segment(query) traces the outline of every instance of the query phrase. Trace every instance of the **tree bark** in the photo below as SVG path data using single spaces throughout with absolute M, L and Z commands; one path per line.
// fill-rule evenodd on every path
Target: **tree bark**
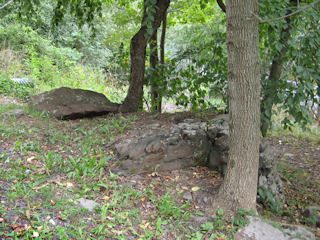
M 162 24 L 162 30 L 160 44 L 160 55 L 161 71 L 162 83 L 161 87 L 164 88 L 165 77 L 164 73 L 165 55 L 165 42 L 167 23 L 167 12 L 166 10 Z M 163 97 L 162 95 L 159 99 L 158 104 L 158 112 L 161 112 L 162 106 L 162 97 Z
M 159 80 L 159 72 L 157 72 L 157 66 L 159 61 L 158 58 L 158 48 L 157 33 L 157 29 L 152 37 L 151 36 L 150 43 L 150 65 L 153 70 L 153 73 L 151 77 L 152 78 L 151 87 L 151 111 L 157 111 L 159 110 L 158 107 L 159 96 L 158 87 L 157 81 Z M 160 107 L 160 111 L 161 113 L 161 109 Z
M 266 137 L 268 129 L 270 128 L 271 117 L 272 113 L 272 108 L 274 104 L 274 98 L 277 92 L 280 85 L 280 79 L 283 67 L 285 57 L 287 52 L 287 47 L 288 49 L 287 43 L 291 36 L 290 31 L 293 27 L 291 23 L 293 16 L 283 19 L 286 21 L 287 27 L 282 29 L 281 34 L 280 42 L 283 46 L 280 52 L 276 52 L 276 53 L 273 59 L 268 78 L 273 83 L 268 86 L 268 92 L 263 98 L 261 108 L 262 117 L 261 124 L 261 128 L 260 126 L 262 137 Z M 297 6 L 298 2 L 297 0 L 290 0 L 290 2 L 293 6 Z M 289 10 L 286 15 L 292 13 L 292 10 Z M 270 114 L 266 114 L 267 111 Z
M 229 156 L 226 175 L 217 195 L 214 198 L 212 207 L 214 212 L 220 208 L 224 210 L 225 215 L 228 217 L 232 216 L 240 208 L 244 208 L 248 210 L 256 210 L 256 203 L 259 157 L 260 127 L 260 89 L 259 66 L 260 57 L 259 52 L 259 23 L 257 18 L 253 14 L 258 15 L 258 0 L 227 0 L 226 4 L 227 24 L 227 38 L 228 64 L 228 89 L 230 112 L 230 145 Z
M 223 12 L 226 12 L 226 7 L 222 0 L 217 0 L 217 2 L 219 6 Z
M 130 84 L 127 95 L 123 103 L 118 110 L 121 112 L 136 112 L 138 109 L 140 100 L 141 100 L 143 92 L 143 83 L 145 68 L 146 48 L 149 38 L 147 34 L 147 27 L 143 24 L 148 16 L 145 10 L 144 15 L 142 21 L 141 27 L 136 35 L 132 38 L 130 48 L 131 65 L 130 80 Z M 152 24 L 153 31 L 152 36 L 156 29 L 158 29 L 170 4 L 170 0 L 158 0 L 156 6 L 156 11 L 153 16 L 154 20 Z M 146 0 L 143 2 L 146 3 Z

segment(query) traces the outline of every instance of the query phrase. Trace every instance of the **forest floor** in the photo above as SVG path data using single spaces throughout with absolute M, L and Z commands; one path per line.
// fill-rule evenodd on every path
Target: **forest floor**
M 234 221 L 225 220 L 222 213 L 212 217 L 205 212 L 210 206 L 209 198 L 215 193 L 223 179 L 222 175 L 204 167 L 140 174 L 127 177 L 114 175 L 110 170 L 118 164 L 106 146 L 111 141 L 125 138 L 130 131 L 148 123 L 160 122 L 164 124 L 169 123 L 171 119 L 200 118 L 204 121 L 214 118 L 213 114 L 201 112 L 171 113 L 160 114 L 146 113 L 115 115 L 68 121 L 59 121 L 45 114 L 40 114 L 30 111 L 22 104 L 8 97 L 0 96 L 0 113 L 19 108 L 25 108 L 26 114 L 18 118 L 0 115 L 0 239 L 114 239 L 232 239 L 238 228 L 245 224 L 242 211 Z M 268 137 L 274 151 L 280 174 L 284 182 L 286 202 L 283 212 L 275 213 L 261 205 L 258 205 L 259 214 L 264 218 L 279 222 L 277 226 L 288 223 L 304 226 L 311 231 L 320 239 L 320 229 L 315 226 L 315 219 L 303 217 L 302 212 L 309 206 L 320 206 L 320 141 L 314 141 L 289 135 L 278 135 Z M 93 201 L 98 207 L 91 211 L 79 206 L 80 198 Z

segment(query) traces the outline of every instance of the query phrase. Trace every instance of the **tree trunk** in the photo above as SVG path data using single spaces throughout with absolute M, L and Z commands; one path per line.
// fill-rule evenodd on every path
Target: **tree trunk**
M 141 100 L 143 92 L 143 83 L 145 68 L 146 48 L 149 38 L 147 34 L 147 27 L 144 23 L 148 16 L 147 12 L 144 11 L 141 27 L 136 35 L 132 38 L 130 47 L 131 67 L 130 80 L 130 84 L 127 95 L 123 103 L 118 110 L 121 112 L 136 112 L 138 109 L 140 100 Z M 156 29 L 158 29 L 170 4 L 170 0 L 158 0 L 155 8 L 156 10 L 153 16 L 154 20 L 152 24 L 153 31 L 152 36 Z M 146 0 L 144 2 L 146 6 Z
M 263 137 L 266 137 L 267 132 L 270 127 L 272 112 L 272 108 L 274 104 L 274 98 L 277 92 L 280 85 L 280 79 L 283 67 L 284 61 L 287 51 L 287 43 L 291 36 L 290 31 L 293 27 L 291 23 L 293 16 L 283 19 L 286 21 L 287 27 L 282 29 L 281 33 L 281 37 L 279 43 L 283 46 L 280 52 L 276 52 L 276 53 L 273 59 L 268 78 L 273 83 L 268 86 L 268 92 L 263 98 L 261 108 L 262 117 L 261 121 L 261 125 L 260 129 Z M 297 0 L 290 0 L 290 2 L 293 6 L 297 6 L 298 2 Z M 292 10 L 290 10 L 286 13 L 288 14 L 292 13 Z
M 214 212 L 220 208 L 224 210 L 226 216 L 230 218 L 240 208 L 244 208 L 248 210 L 256 210 L 256 203 L 259 157 L 260 127 L 260 91 L 259 68 L 260 55 L 259 54 L 259 23 L 257 18 L 253 14 L 258 15 L 258 0 L 227 0 L 226 4 L 227 24 L 227 38 L 228 64 L 228 88 L 230 112 L 230 145 L 229 156 L 226 175 L 217 195 L 213 199 L 213 210 Z
M 160 55 L 161 71 L 162 83 L 161 87 L 164 88 L 165 78 L 164 72 L 165 56 L 165 42 L 167 23 L 167 12 L 166 10 L 162 24 L 162 30 L 160 44 Z M 158 112 L 161 112 L 162 106 L 162 98 L 163 96 L 161 95 L 158 101 Z
M 159 72 L 157 71 L 158 59 L 158 50 L 157 33 L 157 29 L 152 37 L 151 36 L 150 43 L 150 65 L 153 70 L 153 73 L 151 77 L 152 78 L 151 85 L 151 111 L 158 111 L 158 105 L 159 97 L 158 86 L 157 82 L 159 81 Z M 160 111 L 161 113 L 161 109 L 160 107 Z

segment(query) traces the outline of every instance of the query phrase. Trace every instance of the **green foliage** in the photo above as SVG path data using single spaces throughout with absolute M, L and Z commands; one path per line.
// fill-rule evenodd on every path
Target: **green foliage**
M 165 217 L 172 217 L 177 219 L 182 217 L 187 212 L 183 209 L 189 207 L 190 203 L 188 202 L 180 206 L 176 206 L 176 204 L 173 198 L 170 194 L 170 191 L 168 191 L 162 198 L 158 199 L 157 204 L 157 209 L 159 210 L 159 214 L 160 214 Z
M 260 24 L 261 41 L 260 42 L 262 62 L 262 96 L 270 96 L 264 101 L 262 106 L 272 105 L 279 106 L 279 110 L 283 110 L 288 113 L 282 123 L 285 128 L 293 127 L 293 123 L 298 123 L 304 130 L 310 122 L 311 124 L 310 109 L 311 104 L 319 104 L 319 92 L 320 74 L 319 61 L 316 61 L 317 56 L 320 56 L 319 47 L 319 40 L 320 34 L 318 22 L 319 22 L 319 4 L 313 8 L 310 8 L 297 15 L 290 17 L 290 21 L 285 19 L 278 21 L 268 23 Z M 292 1 L 284 1 L 274 0 L 272 1 L 260 1 L 260 16 L 264 19 L 272 19 L 286 15 L 288 11 L 293 12 L 299 8 L 304 7 L 302 2 L 297 8 L 291 5 Z M 282 63 L 283 60 L 283 69 L 281 73 L 280 81 L 275 81 L 268 76 L 271 61 Z M 269 107 L 262 114 L 262 119 L 267 119 L 271 126 L 270 118 L 273 113 Z M 289 28 L 289 39 L 284 38 L 284 31 Z
M 170 17 L 168 20 L 168 26 L 181 24 L 183 25 L 189 23 L 195 24 L 210 23 L 210 24 L 215 21 L 221 17 L 221 11 L 216 4 L 212 4 L 212 2 L 205 0 L 206 1 L 193 0 L 189 1 L 184 0 L 180 1 L 172 1 L 171 6 L 172 12 Z M 179 10 L 183 8 L 183 11 Z
M 185 106 L 191 105 L 191 109 L 207 108 L 213 104 L 212 98 L 220 98 L 226 101 L 226 93 L 225 89 L 226 83 L 226 50 L 224 44 L 225 38 L 225 34 L 214 29 L 198 26 L 184 27 L 182 37 L 186 38 L 192 34 L 192 45 L 186 46 L 187 48 L 181 51 L 176 51 L 171 59 L 167 58 L 164 66 L 160 66 L 156 71 L 161 72 L 163 68 L 165 79 L 160 75 L 153 74 L 154 69 L 147 67 L 145 77 L 147 84 L 155 83 L 158 87 L 159 94 L 168 98 L 173 98 L 177 104 Z M 210 29 L 210 37 L 207 36 L 209 29 Z M 154 76 L 152 79 L 150 76 Z
M 25 54 L 29 54 L 29 50 L 34 51 L 41 56 L 46 56 L 53 60 L 52 61 L 59 66 L 63 66 L 66 59 L 70 61 L 79 61 L 82 55 L 82 54 L 70 48 L 58 48 L 52 45 L 50 40 L 47 40 L 39 35 L 36 31 L 32 30 L 30 27 L 15 23 L 17 24 L 6 24 L 0 25 L 0 48 L 5 48 L 10 47 L 16 51 L 21 51 Z
M 273 212 L 277 214 L 281 214 L 283 211 L 283 202 L 275 196 L 274 196 L 270 190 L 264 189 L 262 187 L 258 187 L 258 193 L 262 200 L 263 205 L 267 208 L 271 210 Z
M 23 100 L 23 101 L 27 101 L 32 93 L 33 91 L 33 89 L 29 86 L 16 83 L 9 78 L 9 76 L 0 74 L 0 94 L 17 97 Z

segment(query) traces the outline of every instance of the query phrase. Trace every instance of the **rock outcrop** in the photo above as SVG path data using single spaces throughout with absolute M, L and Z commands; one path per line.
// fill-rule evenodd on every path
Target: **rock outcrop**
M 228 158 L 229 142 L 229 134 L 228 115 L 220 115 L 213 120 L 213 124 L 209 125 L 198 120 L 187 119 L 180 123 L 167 126 L 162 126 L 159 124 L 146 125 L 137 130 L 133 131 L 126 140 L 121 141 L 110 146 L 115 154 L 116 160 L 120 160 L 119 168 L 112 170 L 119 174 L 127 175 L 148 172 L 161 171 L 179 169 L 200 166 L 208 166 L 209 168 L 223 172 L 226 168 Z M 276 168 L 273 158 L 273 154 L 269 144 L 263 140 L 260 144 L 259 175 L 259 188 L 266 192 L 270 191 L 279 205 L 284 203 L 283 185 Z
M 247 216 L 247 219 L 251 222 L 247 226 L 240 228 L 235 234 L 235 240 L 268 240 L 272 239 L 283 240 L 296 240 L 300 239 L 305 240 L 314 240 L 316 239 L 313 233 L 310 232 L 304 228 L 299 226 L 292 225 L 288 225 L 282 226 L 282 229 L 280 230 L 276 228 L 266 221 L 256 217 L 251 216 Z
M 120 105 L 115 103 L 110 102 L 103 94 L 95 92 L 88 90 L 77 89 L 73 89 L 65 87 L 60 88 L 56 89 L 36 95 L 31 98 L 29 102 L 29 106 L 33 107 L 36 111 L 45 111 L 54 115 L 58 119 L 74 119 L 84 117 L 88 117 L 107 114 L 117 112 Z

